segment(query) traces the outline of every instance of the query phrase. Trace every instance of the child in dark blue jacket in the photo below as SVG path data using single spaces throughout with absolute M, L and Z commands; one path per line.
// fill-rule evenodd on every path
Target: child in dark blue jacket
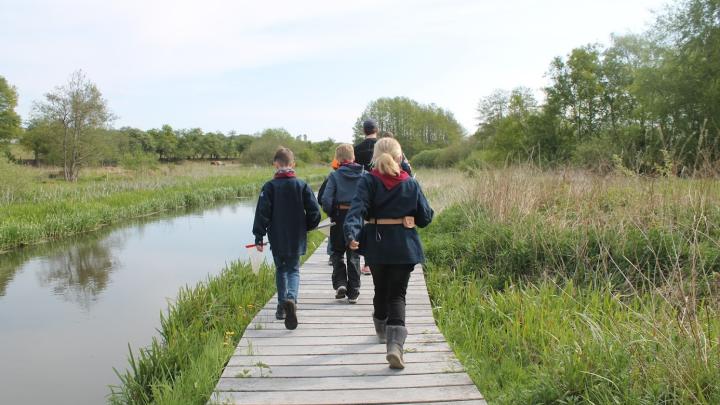
M 298 296 L 300 257 L 307 252 L 307 231 L 317 227 L 320 220 L 320 209 L 314 194 L 309 186 L 303 181 L 296 178 L 294 156 L 289 149 L 281 147 L 276 151 L 273 162 L 276 172 L 273 179 L 264 184 L 257 203 L 253 228 L 257 250 L 263 251 L 263 238 L 267 232 L 276 268 L 276 283 L 278 295 L 277 319 L 285 319 L 285 327 L 294 330 L 297 326 L 296 305 Z
M 417 263 L 423 263 L 425 259 L 421 243 L 415 226 L 424 227 L 431 222 L 434 214 L 416 180 L 401 169 L 402 153 L 399 143 L 393 138 L 383 138 L 376 142 L 373 156 L 374 166 L 370 173 L 363 175 L 344 222 L 344 233 L 351 249 L 358 249 L 370 267 L 375 287 L 373 322 L 379 339 L 387 342 L 387 359 L 391 368 L 404 368 L 403 357 L 403 346 L 408 333 L 405 327 L 405 298 L 410 275 Z
M 321 200 L 322 208 L 332 219 L 335 225 L 331 227 L 330 236 L 330 243 L 332 247 L 331 259 L 333 266 L 332 282 L 333 288 L 336 292 L 335 299 L 341 299 L 347 296 L 349 303 L 356 303 L 360 292 L 360 258 L 355 251 L 348 249 L 343 230 L 344 220 L 356 191 L 357 185 L 364 171 L 362 166 L 353 162 L 355 158 L 352 144 L 341 144 L 336 149 L 336 160 L 340 163 L 340 167 L 329 175 L 327 184 Z M 347 259 L 347 266 L 344 260 L 344 255 Z

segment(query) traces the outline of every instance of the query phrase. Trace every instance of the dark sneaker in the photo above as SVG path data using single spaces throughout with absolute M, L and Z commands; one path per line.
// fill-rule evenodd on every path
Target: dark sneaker
M 346 292 L 347 290 L 345 286 L 341 286 L 337 288 L 335 298 L 338 299 L 342 299 L 346 297 Z
M 296 312 L 296 304 L 291 300 L 287 300 L 284 304 L 285 313 L 286 313 L 284 324 L 285 324 L 286 329 L 293 330 L 297 328 L 298 322 Z
M 329 266 L 333 266 L 333 260 L 331 256 L 328 260 L 328 264 Z
M 361 274 L 364 275 L 370 275 L 372 274 L 370 269 L 369 266 L 366 265 L 361 268 Z
M 278 304 L 277 307 L 275 316 L 277 320 L 281 320 L 285 319 L 285 311 L 283 305 Z
M 357 303 L 359 295 L 360 295 L 359 291 L 355 290 L 350 290 L 347 295 L 348 297 L 348 302 L 352 304 L 353 304 Z

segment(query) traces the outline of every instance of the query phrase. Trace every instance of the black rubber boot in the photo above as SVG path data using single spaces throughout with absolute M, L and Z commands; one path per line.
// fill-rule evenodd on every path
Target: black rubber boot
M 295 302 L 291 300 L 287 300 L 284 304 L 285 314 L 285 320 L 284 322 L 286 329 L 293 330 L 297 328 L 298 322 L 296 312 L 296 306 Z
M 403 348 L 407 335 L 407 330 L 405 326 L 393 325 L 386 325 L 387 353 L 386 358 L 391 369 L 404 369 L 403 354 Z
M 378 337 L 379 343 L 386 343 L 386 326 L 387 318 L 382 320 L 378 319 L 373 316 L 373 320 L 377 337 Z
M 277 320 L 281 320 L 285 319 L 285 315 L 284 306 L 280 304 L 277 305 L 276 313 L 275 315 Z

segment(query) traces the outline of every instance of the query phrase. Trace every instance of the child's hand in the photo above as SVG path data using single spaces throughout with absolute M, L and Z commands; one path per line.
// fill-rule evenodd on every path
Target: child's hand
M 264 248 L 265 247 L 261 244 L 256 244 L 256 248 L 258 252 L 263 252 Z
M 359 247 L 359 242 L 354 240 L 351 240 L 349 244 L 349 248 L 352 250 L 357 250 Z

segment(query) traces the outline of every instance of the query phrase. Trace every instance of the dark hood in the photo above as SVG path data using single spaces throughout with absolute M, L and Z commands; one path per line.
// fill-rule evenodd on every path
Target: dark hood
M 348 179 L 356 179 L 362 176 L 363 170 L 363 166 L 358 164 L 353 163 L 351 164 L 343 164 L 338 170 L 337 168 L 337 173 Z

